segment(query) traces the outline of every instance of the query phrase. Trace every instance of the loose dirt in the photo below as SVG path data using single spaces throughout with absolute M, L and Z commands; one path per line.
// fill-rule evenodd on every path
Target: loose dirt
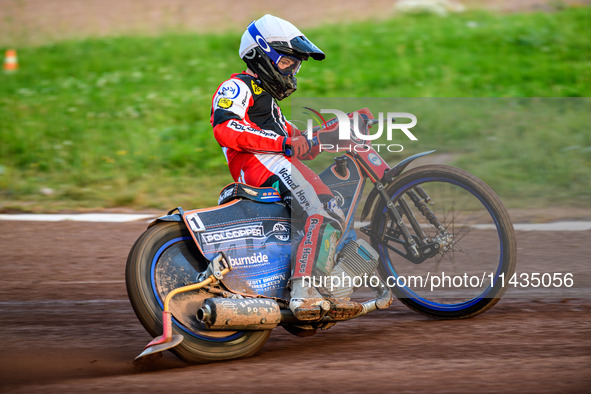
M 137 368 L 131 361 L 151 339 L 137 320 L 127 299 L 124 280 L 125 260 L 131 245 L 146 227 L 144 223 L 0 222 L 2 257 L 0 267 L 0 330 L 3 342 L 0 354 L 0 392 L 22 393 L 41 392 L 136 392 L 148 390 L 152 392 L 294 392 L 309 391 L 434 392 L 514 391 L 539 392 L 585 392 L 591 385 L 591 303 L 589 299 L 556 297 L 504 298 L 491 310 L 476 318 L 458 321 L 437 321 L 423 317 L 396 301 L 391 308 L 334 327 L 309 338 L 295 337 L 280 328 L 274 330 L 269 341 L 258 355 L 248 359 L 204 365 L 187 365 L 169 352 L 149 367 Z M 587 274 L 591 232 L 518 232 L 518 271 L 562 272 L 570 268 Z

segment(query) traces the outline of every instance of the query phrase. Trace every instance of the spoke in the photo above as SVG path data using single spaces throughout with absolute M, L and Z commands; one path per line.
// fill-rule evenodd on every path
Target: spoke
M 470 229 L 469 231 L 455 233 L 455 232 L 452 233 L 453 239 L 451 246 L 453 246 L 459 242 L 465 237 L 469 234 L 471 233 Z M 461 237 L 458 236 L 462 235 L 461 236 Z
M 447 252 L 439 252 L 437 256 L 439 257 L 436 262 L 435 264 L 435 268 L 436 267 L 438 271 L 439 270 L 439 266 L 441 262 L 445 256 Z
M 455 248 L 453 249 L 457 251 L 460 253 L 462 253 L 467 254 L 463 248 L 462 249 L 461 244 L 456 250 L 455 245 L 457 244 L 455 244 L 451 246 Z

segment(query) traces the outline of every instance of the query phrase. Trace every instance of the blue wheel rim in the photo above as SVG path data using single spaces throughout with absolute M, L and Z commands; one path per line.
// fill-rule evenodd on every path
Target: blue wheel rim
M 450 183 L 460 187 L 476 197 L 486 208 L 494 222 L 500 242 L 500 249 L 499 260 L 494 278 L 493 283 L 498 284 L 497 279 L 502 271 L 504 251 L 504 243 L 499 224 L 489 205 L 477 194 L 459 182 L 448 178 L 436 177 L 427 177 L 418 179 L 409 183 L 402 189 L 397 190 L 391 198 L 391 202 L 395 200 L 401 195 L 411 188 L 418 184 L 429 182 L 438 181 Z M 494 286 L 489 286 L 487 289 L 477 296 L 467 301 L 454 304 L 447 304 L 436 302 L 420 296 L 414 291 L 407 287 L 396 287 L 409 298 L 425 307 L 439 311 L 454 312 L 463 310 L 471 307 L 486 298 L 489 293 L 493 290 Z M 390 259 L 389 254 L 385 245 L 381 243 L 378 246 L 378 251 L 382 260 L 390 275 L 398 279 L 399 275 L 394 268 Z M 379 229 L 380 233 L 384 231 L 385 221 Z M 382 214 L 386 215 L 387 208 L 383 209 Z

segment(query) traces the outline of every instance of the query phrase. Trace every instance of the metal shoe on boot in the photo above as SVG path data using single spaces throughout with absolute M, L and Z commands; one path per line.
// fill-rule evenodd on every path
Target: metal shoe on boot
M 299 278 L 291 280 L 291 297 L 289 307 L 293 314 L 299 320 L 306 321 L 319 320 L 330 308 L 330 302 L 324 299 L 314 287 L 310 286 L 304 286 L 303 278 Z

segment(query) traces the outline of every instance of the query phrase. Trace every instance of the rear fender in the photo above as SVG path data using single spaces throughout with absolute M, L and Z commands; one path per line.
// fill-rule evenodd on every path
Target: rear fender
M 428 151 L 419 153 L 411 156 L 401 161 L 384 174 L 381 180 L 381 182 L 385 187 L 389 184 L 393 182 L 395 178 L 399 176 L 410 163 L 416 159 L 430 154 L 436 151 L 434 150 Z M 369 194 L 362 212 L 360 220 L 363 221 L 367 216 L 371 210 L 374 204 L 375 199 L 378 197 L 378 189 L 374 187 Z
M 149 228 L 156 224 L 160 222 L 182 222 L 184 223 L 183 219 L 184 211 L 181 207 L 178 207 L 171 210 L 167 213 L 167 215 L 160 217 L 151 222 L 148 227 Z M 178 214 L 173 212 L 178 211 Z

